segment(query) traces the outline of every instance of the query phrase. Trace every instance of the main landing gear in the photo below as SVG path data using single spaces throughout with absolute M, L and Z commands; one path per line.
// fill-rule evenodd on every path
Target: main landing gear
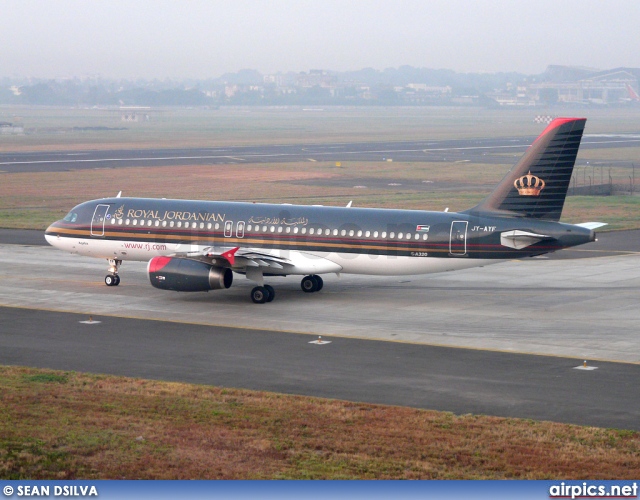
M 310 275 L 304 277 L 301 281 L 301 289 L 306 293 L 311 293 L 320 291 L 323 287 L 323 281 L 321 277 L 316 275 Z
M 269 285 L 262 286 L 258 286 L 252 289 L 251 294 L 251 298 L 254 303 L 263 303 L 272 302 L 275 297 L 275 291 L 273 287 Z
M 108 272 L 110 273 L 106 275 L 104 281 L 107 286 L 118 286 L 120 283 L 120 278 L 118 274 L 118 268 L 122 262 L 121 260 L 113 259 L 108 259 L 109 264 L 110 266 Z
M 251 298 L 254 303 L 265 303 L 272 302 L 275 297 L 275 290 L 271 285 L 255 286 L 251 292 Z M 304 277 L 301 281 L 301 289 L 306 293 L 311 293 L 320 291 L 323 287 L 323 281 L 321 277 L 316 275 L 310 275 Z

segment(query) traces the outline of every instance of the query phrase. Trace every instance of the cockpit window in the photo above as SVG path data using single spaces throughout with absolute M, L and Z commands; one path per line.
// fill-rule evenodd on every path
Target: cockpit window
M 71 212 L 64 217 L 63 221 L 72 223 L 76 222 L 78 215 L 77 213 Z

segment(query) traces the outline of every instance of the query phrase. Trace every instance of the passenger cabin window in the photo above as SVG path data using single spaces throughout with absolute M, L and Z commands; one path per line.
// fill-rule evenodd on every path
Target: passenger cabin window
M 338 229 L 334 229 L 333 231 L 333 235 L 336 236 L 338 235 Z
M 325 231 L 325 235 L 328 236 L 330 235 L 330 229 L 326 229 Z
M 360 237 L 362 236 L 362 232 L 360 229 L 357 233 L 357 236 Z
M 307 230 L 307 228 L 302 228 L 302 231 L 301 229 L 302 234 L 306 234 Z
M 291 231 L 291 227 L 287 226 L 285 230 L 285 231 L 288 235 Z
M 180 228 L 182 227 L 182 222 L 180 221 L 177 222 L 177 227 Z
M 218 230 L 220 227 L 219 223 L 216 223 L 215 226 L 215 230 Z
M 134 226 L 137 225 L 138 222 L 135 218 L 132 223 Z
M 280 225 L 278 228 L 278 233 L 282 233 L 283 229 Z
M 125 224 L 128 225 L 130 224 L 130 220 L 128 219 L 126 219 Z
M 166 227 L 167 225 L 167 221 L 163 221 L 162 223 L 162 227 Z
M 386 232 L 382 232 L 381 234 L 381 238 L 386 238 L 387 234 Z
M 170 221 L 169 225 L 170 227 L 174 227 L 174 221 Z
M 118 219 L 118 225 L 122 225 L 123 221 L 122 219 Z
M 309 234 L 312 235 L 313 235 L 315 231 L 314 228 L 312 228 L 309 230 Z
M 365 237 L 368 238 L 370 237 L 371 233 L 370 231 L 366 231 L 365 233 Z
M 374 231 L 373 235 L 375 239 L 376 238 L 377 238 L 379 233 L 377 232 L 379 231 Z
M 298 227 L 294 227 L 294 234 L 297 234 L 299 232 L 299 228 Z

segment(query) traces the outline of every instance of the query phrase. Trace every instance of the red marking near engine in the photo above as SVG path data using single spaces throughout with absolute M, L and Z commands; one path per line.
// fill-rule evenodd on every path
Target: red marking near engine
M 239 250 L 239 246 L 234 248 L 221 254 L 221 257 L 225 258 L 229 263 L 233 266 L 235 262 L 235 253 Z
M 148 265 L 148 272 L 153 273 L 157 272 L 161 270 L 171 261 L 171 257 L 158 256 L 151 259 Z

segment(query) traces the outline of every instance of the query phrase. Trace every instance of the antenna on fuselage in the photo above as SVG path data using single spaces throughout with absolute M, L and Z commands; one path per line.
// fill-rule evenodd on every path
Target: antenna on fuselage
M 120 198 L 122 193 L 122 191 L 119 191 L 116 197 L 116 198 Z
M 351 208 L 353 201 L 351 200 L 346 206 L 346 208 Z
M 446 207 L 444 210 L 444 212 L 448 212 L 449 211 L 449 207 Z

